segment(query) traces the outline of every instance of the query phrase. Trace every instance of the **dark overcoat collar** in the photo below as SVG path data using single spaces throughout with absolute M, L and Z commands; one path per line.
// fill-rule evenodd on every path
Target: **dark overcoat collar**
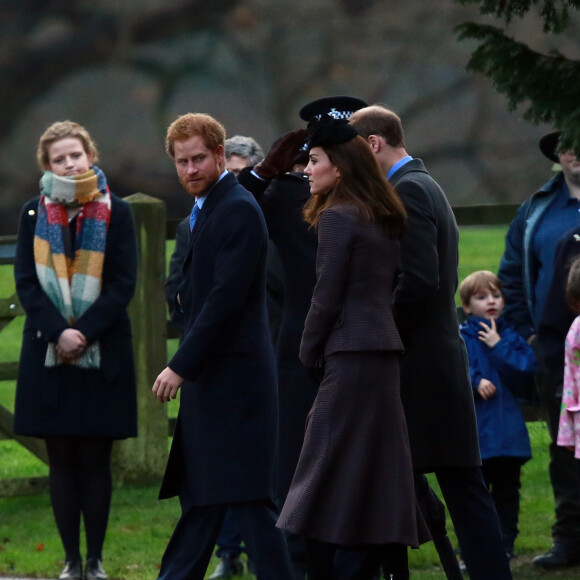
M 212 212 L 225 196 L 228 190 L 238 184 L 236 177 L 232 172 L 228 172 L 225 176 L 215 184 L 208 195 L 198 215 L 193 229 L 190 235 L 188 253 L 190 252 L 198 236 Z
M 423 163 L 421 159 L 415 158 L 410 161 L 401 167 L 389 178 L 389 182 L 390 182 L 394 185 L 405 175 L 411 172 L 419 172 L 424 173 L 428 175 L 428 172 Z

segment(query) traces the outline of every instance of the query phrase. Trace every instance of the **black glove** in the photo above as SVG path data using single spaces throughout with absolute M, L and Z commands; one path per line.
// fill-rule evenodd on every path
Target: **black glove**
M 292 169 L 293 161 L 300 149 L 304 144 L 309 132 L 305 129 L 299 129 L 286 133 L 277 139 L 273 144 L 263 161 L 254 166 L 254 171 L 263 179 L 270 180 Z

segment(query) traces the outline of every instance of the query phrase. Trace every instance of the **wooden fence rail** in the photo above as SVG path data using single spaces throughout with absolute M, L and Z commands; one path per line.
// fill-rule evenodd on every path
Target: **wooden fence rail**
M 113 460 L 116 481 L 123 483 L 160 481 L 166 463 L 168 448 L 167 442 L 168 422 L 165 405 L 160 405 L 151 395 L 150 389 L 159 371 L 167 364 L 167 339 L 175 337 L 175 333 L 167 324 L 163 283 L 165 276 L 165 241 L 174 238 L 176 227 L 180 220 L 166 220 L 164 202 L 138 192 L 124 199 L 130 204 L 135 224 L 139 257 L 137 290 L 129 308 L 129 314 L 132 322 L 138 393 L 138 438 L 116 442 Z M 455 206 L 453 210 L 459 225 L 497 225 L 509 223 L 515 214 L 518 204 Z M 47 462 L 46 450 L 43 440 L 15 435 L 12 430 L 13 414 L 0 405 L 0 439 L 13 439 L 43 461 Z M 48 488 L 46 478 L 0 479 L 0 496 L 34 493 Z M 16 317 L 24 314 L 15 294 L 9 297 L 0 299 L 0 331 Z M 14 264 L 16 236 L 0 236 L 0 265 Z M 18 361 L 0 362 L 0 381 L 17 380 Z

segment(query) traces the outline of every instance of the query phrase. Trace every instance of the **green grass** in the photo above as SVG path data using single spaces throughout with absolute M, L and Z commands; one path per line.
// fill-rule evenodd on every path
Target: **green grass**
M 159 502 L 156 498 L 158 487 L 124 487 L 115 489 L 105 550 L 105 565 L 112 579 L 139 580 L 156 577 L 161 556 L 179 515 L 179 506 L 176 500 Z M 0 575 L 19 574 L 32 577 L 54 577 L 63 565 L 62 552 L 47 493 L 30 497 L 0 498 Z M 544 423 L 529 423 L 534 458 L 523 467 L 520 524 L 521 533 L 516 543 L 517 558 L 511 562 L 515 580 L 551 577 L 560 580 L 576 580 L 580 575 L 580 568 L 548 573 L 535 570 L 531 564 L 531 557 L 546 550 L 551 543 L 550 528 L 554 514 L 553 500 L 547 472 L 549 437 Z M 502 252 L 506 227 L 467 227 L 461 229 L 459 276 L 460 280 L 473 271 L 481 269 L 497 270 Z M 24 477 L 47 474 L 46 466 L 11 441 L 0 441 L 0 477 Z M 418 550 L 410 551 L 411 578 L 418 580 L 443 580 L 445 576 L 439 567 L 436 552 L 430 543 Z M 20 343 L 21 319 L 11 323 L 2 333 L 0 344 L 0 360 L 16 360 Z M 0 296 L 8 296 L 14 291 L 11 268 L 0 266 Z M 0 404 L 11 409 L 13 404 L 14 383 L 0 383 Z M 208 572 L 208 576 L 218 562 L 214 557 Z M 170 406 L 170 415 L 176 415 L 177 404 Z M 173 352 L 178 344 L 173 340 L 168 348 Z M 456 542 L 450 525 L 450 537 Z
M 468 275 L 477 270 L 489 270 L 497 274 L 501 257 L 504 251 L 505 237 L 507 226 L 463 226 L 460 230 L 458 278 L 460 282 Z M 457 294 L 456 303 L 460 305 Z
M 104 552 L 106 567 L 112 578 L 132 580 L 155 577 L 163 551 L 179 515 L 179 508 L 177 500 L 160 501 L 156 499 L 158 487 L 124 487 L 115 489 L 107 538 Z M 0 498 L 0 575 L 17 574 L 33 577 L 54 577 L 62 565 L 62 550 L 54 522 L 47 493 L 30 497 Z M 553 502 L 547 476 L 547 447 L 549 439 L 546 427 L 540 423 L 530 423 L 529 427 L 533 448 L 534 458 L 524 466 L 522 481 L 522 499 L 520 523 L 521 534 L 516 543 L 516 557 L 512 565 L 515 579 L 545 578 L 546 573 L 534 570 L 530 559 L 550 546 L 550 527 L 553 515 Z M 418 550 L 410 551 L 411 577 L 418 580 L 443 580 L 445 576 L 439 567 L 436 553 L 430 543 Z M 580 569 L 575 569 L 550 573 L 550 578 L 569 580 L 578 578 Z M 212 572 L 218 560 L 214 558 L 207 575 Z

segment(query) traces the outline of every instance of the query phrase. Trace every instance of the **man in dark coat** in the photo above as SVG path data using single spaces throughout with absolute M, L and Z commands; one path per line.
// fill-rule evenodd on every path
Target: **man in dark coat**
M 163 403 L 175 397 L 184 380 L 191 381 L 182 389 L 177 427 L 159 498 L 179 495 L 182 514 L 163 557 L 159 579 L 203 580 L 225 512 L 230 508 L 239 524 L 242 535 L 255 561 L 258 577 L 291 580 L 289 559 L 283 534 L 275 528 L 276 514 L 273 504 L 275 455 L 277 447 L 277 399 L 275 366 L 267 319 L 265 297 L 267 246 L 267 230 L 261 210 L 251 195 L 239 185 L 234 175 L 225 171 L 224 152 L 225 130 L 214 118 L 202 114 L 187 114 L 177 119 L 168 129 L 165 147 L 175 163 L 181 184 L 196 200 L 190 220 L 191 232 L 188 249 L 183 266 L 183 281 L 176 299 L 184 312 L 185 336 L 175 355 L 155 381 L 153 391 Z
M 408 426 L 414 469 L 417 474 L 435 472 L 451 516 L 471 580 L 502 580 L 511 578 L 508 560 L 503 549 L 498 517 L 483 480 L 473 399 L 470 383 L 466 348 L 460 336 L 454 296 L 457 285 L 458 229 L 450 206 L 441 188 L 429 175 L 421 160 L 410 157 L 405 150 L 402 125 L 398 116 L 385 106 L 375 105 L 355 112 L 349 121 L 368 142 L 380 165 L 400 196 L 407 212 L 407 224 L 401 247 L 400 272 L 394 294 L 394 316 L 406 351 L 401 363 L 401 394 Z
M 170 260 L 169 271 L 165 284 L 165 294 L 169 309 L 171 324 L 179 331 L 180 341 L 183 337 L 184 330 L 183 311 L 174 304 L 174 299 L 183 280 L 183 263 L 188 251 L 190 230 L 188 216 L 177 225 L 174 250 Z M 216 556 L 221 560 L 211 575 L 210 580 L 244 574 L 244 570 L 241 556 L 244 548 L 238 525 L 229 510 L 224 519 L 217 541 Z M 270 242 L 268 252 L 267 275 L 267 309 L 270 330 L 273 338 L 278 335 L 283 297 L 283 277 L 277 252 Z M 264 156 L 261 147 L 252 137 L 236 135 L 225 140 L 225 168 L 237 177 L 243 167 L 252 166 L 262 160 Z M 251 559 L 248 559 L 248 570 L 252 565 Z

